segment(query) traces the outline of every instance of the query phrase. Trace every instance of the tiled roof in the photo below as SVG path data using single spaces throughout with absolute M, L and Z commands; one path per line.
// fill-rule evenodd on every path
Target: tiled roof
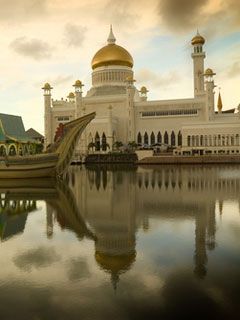
M 32 128 L 31 128 L 27 130 L 26 133 L 29 138 L 36 139 L 41 139 L 45 137 L 42 135 L 34 129 Z
M 26 134 L 22 119 L 20 116 L 11 115 L 5 114 L 0 113 L 0 124 L 1 128 L 0 135 L 0 139 L 5 141 L 6 140 L 11 140 L 11 139 L 23 142 L 26 142 L 31 140 Z

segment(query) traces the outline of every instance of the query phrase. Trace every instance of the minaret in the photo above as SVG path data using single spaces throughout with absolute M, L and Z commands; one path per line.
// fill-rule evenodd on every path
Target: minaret
M 134 81 L 133 77 L 128 77 L 126 80 L 126 85 L 127 103 L 127 107 L 129 116 L 128 119 L 128 132 L 127 136 L 128 142 L 135 141 L 135 119 L 134 100 L 135 88 L 133 84 L 134 84 L 135 80 Z
M 80 80 L 76 80 L 75 84 L 73 86 L 75 89 L 75 117 L 76 119 L 82 116 L 83 103 L 82 94 L 82 87 L 84 86 Z
M 193 60 L 194 84 L 194 97 L 204 94 L 204 76 L 203 78 L 204 72 L 204 64 L 205 52 L 203 52 L 203 46 L 205 42 L 205 39 L 200 35 L 198 31 L 197 32 L 196 36 L 192 39 L 191 43 L 193 47 L 193 51 L 192 56 Z
M 45 150 L 52 142 L 52 126 L 51 122 L 52 118 L 51 111 L 51 89 L 53 89 L 49 83 L 45 83 L 45 84 L 42 89 L 44 90 L 44 134 L 45 138 L 44 142 Z
M 206 105 L 205 116 L 205 120 L 208 121 L 214 116 L 214 107 L 215 109 L 214 100 L 214 94 L 215 94 L 214 90 L 215 86 L 213 76 L 217 74 L 215 73 L 214 73 L 212 69 L 208 68 L 205 72 L 204 74 L 205 78 L 206 90 Z

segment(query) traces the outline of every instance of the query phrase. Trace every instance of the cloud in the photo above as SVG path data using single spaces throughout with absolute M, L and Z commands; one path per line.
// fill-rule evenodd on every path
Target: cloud
M 142 84 L 152 86 L 157 88 L 158 87 L 166 87 L 164 88 L 171 86 L 171 85 L 176 83 L 180 78 L 180 77 L 177 72 L 174 71 L 170 72 L 166 75 L 161 75 L 154 72 L 148 69 L 142 69 L 138 71 L 137 71 L 135 76 L 138 82 Z
M 200 18 L 203 7 L 207 4 L 208 0 L 201 0 L 203 1 L 195 0 L 162 0 L 159 4 L 159 13 L 164 23 L 172 30 L 184 31 L 190 29 L 191 29 L 197 25 Z
M 51 53 L 52 49 L 47 43 L 39 39 L 34 39 L 36 38 L 30 39 L 25 38 L 27 37 L 19 37 L 12 41 L 9 46 L 11 49 L 20 55 L 27 57 L 29 57 L 35 60 L 42 60 L 51 57 Z
M 65 40 L 68 46 L 79 47 L 81 47 L 85 38 L 85 34 L 87 30 L 87 28 L 79 25 L 70 24 L 70 23 L 65 26 Z
M 31 249 L 26 252 L 22 253 L 21 253 L 14 259 L 14 263 L 18 268 L 23 270 L 25 271 L 29 271 L 33 268 L 41 268 L 46 267 L 50 265 L 55 262 L 60 260 L 60 256 L 57 254 L 53 248 L 41 247 L 40 247 L 36 249 Z
M 69 280 L 74 281 L 88 278 L 90 275 L 90 274 L 87 262 L 81 258 L 76 258 L 78 259 L 72 259 L 69 261 L 68 268 L 68 276 Z
M 240 75 L 240 62 L 238 61 L 237 61 L 233 63 L 229 68 L 227 72 L 227 76 L 230 78 L 232 78 L 236 77 Z
M 209 38 L 218 35 L 222 35 L 234 31 L 238 31 L 240 24 L 240 4 L 239 0 L 230 0 L 226 1 L 222 0 L 180 0 L 159 0 L 159 15 L 164 25 L 170 30 L 175 33 L 185 32 L 194 29 L 200 28 L 203 34 Z
M 10 20 L 14 22 L 15 20 L 19 21 L 23 21 L 32 20 L 39 16 L 41 16 L 47 12 L 47 0 L 14 0 L 8 1 L 4 0 L 0 0 L 0 21 L 6 21 Z

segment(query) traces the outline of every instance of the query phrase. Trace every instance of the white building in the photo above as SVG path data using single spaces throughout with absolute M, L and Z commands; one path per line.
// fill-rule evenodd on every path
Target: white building
M 215 109 L 214 100 L 214 72 L 210 69 L 205 70 L 204 65 L 205 54 L 204 49 L 205 39 L 198 33 L 191 41 L 193 50 L 192 54 L 193 64 L 194 97 L 185 99 L 154 100 L 149 102 L 147 95 L 148 90 L 143 86 L 139 91 L 134 84 L 133 58 L 127 50 L 117 44 L 111 28 L 107 44 L 96 53 L 92 60 L 92 86 L 84 97 L 82 92 L 83 84 L 78 80 L 74 83 L 75 93 L 71 92 L 66 100 L 52 100 L 51 95 L 52 87 L 47 83 L 43 86 L 44 94 L 45 116 L 45 146 L 51 144 L 54 140 L 55 132 L 60 124 L 94 111 L 96 112 L 96 117 L 87 128 L 82 136 L 78 154 L 85 154 L 93 143 L 96 152 L 105 152 L 112 149 L 114 142 L 120 141 L 124 144 L 134 141 L 144 145 L 164 144 L 176 147 L 175 153 L 239 153 L 240 147 L 240 112 L 236 113 L 234 109 L 222 111 L 221 97 L 219 96 L 217 113 Z

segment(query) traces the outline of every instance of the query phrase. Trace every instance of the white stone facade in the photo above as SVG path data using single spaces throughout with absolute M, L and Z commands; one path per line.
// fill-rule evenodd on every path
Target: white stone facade
M 71 93 L 66 100 L 53 100 L 51 96 L 51 86 L 47 84 L 43 87 L 44 91 L 45 113 L 45 146 L 53 143 L 56 130 L 60 123 L 64 123 L 91 112 L 96 112 L 96 117 L 89 125 L 82 136 L 77 154 L 82 155 L 89 151 L 89 146 L 94 144 L 93 151 L 98 152 L 106 152 L 112 149 L 114 142 L 119 141 L 125 144 L 134 141 L 140 145 L 149 146 L 164 144 L 176 148 L 175 153 L 181 154 L 199 151 L 199 153 L 226 151 L 237 153 L 240 149 L 239 135 L 240 131 L 240 112 L 222 113 L 220 108 L 216 114 L 214 103 L 214 83 L 213 76 L 215 75 L 211 69 L 204 70 L 204 60 L 206 55 L 203 49 L 205 40 L 198 34 L 192 39 L 193 51 L 192 55 L 193 65 L 194 98 L 185 99 L 148 101 L 146 87 L 138 90 L 134 84 L 134 73 L 131 65 L 124 65 L 124 60 L 109 61 L 105 62 L 107 55 L 100 62 L 100 66 L 93 67 L 92 78 L 92 86 L 84 97 L 82 90 L 83 84 L 78 80 L 75 84 L 75 94 Z M 115 48 L 115 39 L 112 34 L 108 41 L 109 49 Z

